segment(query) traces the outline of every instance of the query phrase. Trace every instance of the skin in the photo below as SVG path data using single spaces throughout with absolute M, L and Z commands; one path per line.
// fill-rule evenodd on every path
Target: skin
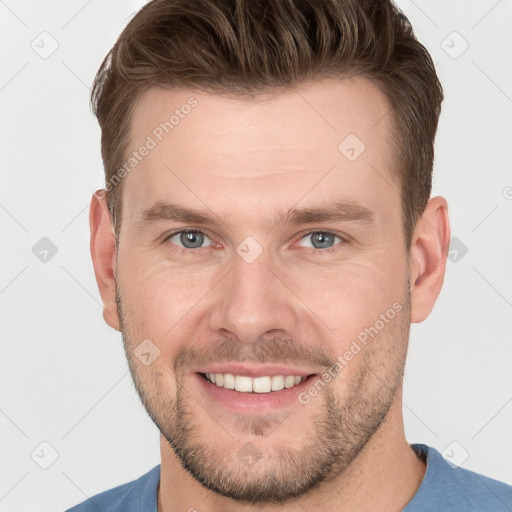
M 450 233 L 447 203 L 442 197 L 432 197 L 416 227 L 410 250 L 405 250 L 396 162 L 389 141 L 391 130 L 388 99 L 372 82 L 359 76 L 348 79 L 318 81 L 259 101 L 209 94 L 199 91 L 150 89 L 139 100 L 131 118 L 132 150 L 140 147 L 155 128 L 193 95 L 199 104 L 125 177 L 122 196 L 123 217 L 117 246 L 105 199 L 93 195 L 90 211 L 91 251 L 107 324 L 122 332 L 130 368 L 142 402 L 161 431 L 161 481 L 158 493 L 159 512 L 279 510 L 400 511 L 415 494 L 426 470 L 405 439 L 402 412 L 402 379 L 411 322 L 421 322 L 429 316 L 443 284 Z M 271 413 L 235 414 L 214 403 L 198 385 L 193 370 L 198 362 L 236 361 L 302 363 L 309 361 L 320 373 L 348 350 L 357 335 L 372 325 L 397 302 L 402 308 L 306 405 L 298 403 Z M 349 200 L 373 211 L 374 223 L 351 220 L 275 225 L 274 215 L 291 207 L 304 207 Z M 192 209 L 208 209 L 226 222 L 214 226 L 165 220 L 143 225 L 141 212 L 161 200 L 178 202 Z M 337 148 L 348 133 L 356 134 L 365 144 L 366 150 L 352 163 Z M 200 229 L 205 235 L 203 244 L 184 255 L 183 236 L 167 237 L 179 229 Z M 142 365 L 133 352 L 144 339 L 150 339 L 161 353 L 149 366 Z M 235 248 L 251 235 L 264 251 L 250 264 L 238 255 Z M 251 442 L 261 458 L 249 467 L 236 455 Z M 331 232 L 339 237 L 321 248 L 310 232 Z

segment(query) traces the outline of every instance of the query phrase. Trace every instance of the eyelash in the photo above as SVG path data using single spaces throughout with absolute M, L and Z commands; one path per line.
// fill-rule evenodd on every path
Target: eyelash
M 315 249 L 309 254 L 316 255 L 320 253 L 333 253 L 343 248 L 348 242 L 348 240 L 337 234 L 329 231 L 315 230 L 311 230 L 303 235 L 299 240 L 301 240 L 308 235 L 321 233 L 322 234 L 332 235 L 341 239 L 341 242 L 337 244 L 332 248 L 322 249 Z M 162 242 L 166 245 L 170 239 L 177 234 L 184 233 L 199 233 L 211 238 L 204 231 L 194 228 L 189 229 L 182 229 L 169 234 Z M 169 243 L 169 244 L 175 246 L 171 250 L 187 255 L 196 255 L 200 248 L 192 249 L 182 248 Z

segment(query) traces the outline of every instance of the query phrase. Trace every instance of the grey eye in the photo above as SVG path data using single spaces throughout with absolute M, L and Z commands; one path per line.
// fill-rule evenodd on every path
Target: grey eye
M 199 231 L 189 230 L 185 230 L 177 233 L 169 237 L 169 241 L 177 245 L 181 244 L 184 248 L 189 249 L 194 249 L 201 248 L 205 240 L 205 239 L 209 239 L 205 234 Z M 177 244 L 176 238 L 179 242 Z
M 302 240 L 310 238 L 312 245 L 307 246 L 316 249 L 320 249 L 329 248 L 333 246 L 336 238 L 337 238 L 341 241 L 340 237 L 332 233 L 324 232 L 313 232 L 307 234 Z

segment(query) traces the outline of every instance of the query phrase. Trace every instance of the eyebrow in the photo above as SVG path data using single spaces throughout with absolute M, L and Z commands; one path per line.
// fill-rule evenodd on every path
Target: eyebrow
M 285 224 L 298 225 L 319 222 L 329 222 L 358 221 L 372 225 L 375 221 L 375 215 L 373 211 L 351 200 L 345 200 L 329 204 L 324 204 L 300 209 L 291 208 L 284 212 L 279 212 L 273 219 L 273 226 Z M 166 221 L 175 221 L 185 223 L 217 226 L 221 224 L 230 225 L 225 220 L 208 209 L 204 210 L 195 210 L 176 203 L 159 201 L 152 206 L 142 211 L 136 223 L 138 227 L 142 228 L 155 223 Z

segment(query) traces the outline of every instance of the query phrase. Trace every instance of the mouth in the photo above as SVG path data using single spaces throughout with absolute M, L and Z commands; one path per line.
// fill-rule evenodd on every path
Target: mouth
M 252 377 L 244 375 L 234 375 L 230 373 L 204 373 L 198 372 L 199 375 L 209 382 L 219 387 L 229 390 L 233 390 L 243 393 L 272 393 L 298 386 L 300 383 L 313 376 L 314 374 L 304 376 L 298 375 L 279 375 Z
M 277 375 L 260 375 L 256 377 L 226 373 L 194 372 L 193 376 L 202 393 L 212 402 L 215 407 L 219 406 L 230 412 L 259 415 L 292 407 L 300 404 L 299 395 L 314 385 L 317 380 L 321 378 L 320 374 L 294 375 L 281 374 Z

